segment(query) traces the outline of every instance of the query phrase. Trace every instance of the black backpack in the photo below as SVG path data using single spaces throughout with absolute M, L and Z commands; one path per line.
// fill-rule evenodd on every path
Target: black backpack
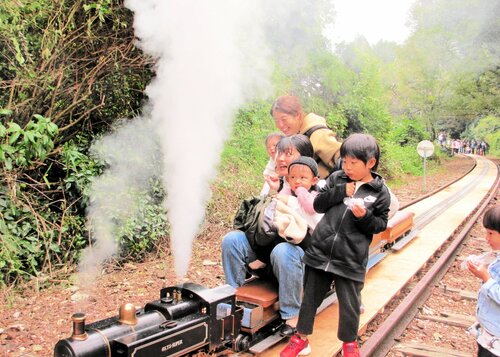
M 314 158 L 318 165 L 321 163 L 328 168 L 329 174 L 330 174 L 338 170 L 342 169 L 342 158 L 339 158 L 335 163 L 333 167 L 331 167 L 323 162 L 322 162 L 321 158 L 319 158 L 315 153 Z M 327 129 L 331 130 L 332 129 L 327 126 L 322 124 L 318 124 L 318 125 L 313 126 L 306 131 L 303 135 L 307 136 L 310 140 L 311 135 L 317 130 L 322 129 Z
M 272 219 L 274 215 L 273 208 L 272 197 L 268 195 L 264 196 L 258 197 L 254 196 L 243 200 L 235 216 L 233 223 L 233 228 L 244 232 L 252 248 L 256 249 L 260 247 L 265 247 L 274 243 L 277 238 L 279 238 L 278 233 L 273 223 Z

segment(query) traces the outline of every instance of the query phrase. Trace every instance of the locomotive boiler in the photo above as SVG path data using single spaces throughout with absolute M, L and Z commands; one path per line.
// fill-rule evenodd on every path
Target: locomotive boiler
M 54 357 L 82 357 L 125 356 L 144 357 L 183 356 L 195 351 L 216 351 L 220 349 L 236 349 L 235 340 L 240 331 L 243 309 L 236 305 L 235 296 L 235 289 L 226 285 L 209 290 L 192 282 L 181 285 L 162 289 L 158 300 L 147 303 L 143 308 L 137 309 L 131 304 L 122 305 L 117 316 L 86 325 L 84 314 L 78 313 L 73 315 L 73 332 L 70 338 L 60 340 L 55 346 Z

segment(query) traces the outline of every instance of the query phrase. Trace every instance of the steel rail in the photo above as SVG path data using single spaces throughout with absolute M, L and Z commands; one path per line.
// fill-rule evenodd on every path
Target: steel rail
M 497 165 L 497 176 L 495 182 L 490 189 L 487 196 L 483 200 L 482 204 L 477 208 L 475 213 L 469 216 L 466 224 L 456 236 L 446 250 L 398 306 L 378 328 L 366 342 L 361 347 L 360 352 L 362 356 L 385 356 L 394 344 L 394 338 L 401 335 L 401 334 L 415 316 L 420 305 L 427 299 L 430 294 L 429 286 L 434 283 L 440 280 L 454 260 L 457 251 L 468 233 L 472 228 L 476 221 L 486 208 L 497 192 L 500 180 L 499 169 Z
M 441 191 L 460 180 L 470 173 L 477 166 L 477 162 L 474 158 L 470 156 L 466 156 L 466 157 L 467 157 L 474 161 L 474 163 L 472 167 L 466 172 L 461 176 L 438 188 L 424 195 L 405 204 L 398 208 L 401 210 L 404 209 L 425 199 Z M 460 155 L 464 156 L 466 155 L 464 155 L 460 154 Z
M 415 225 L 417 229 L 421 229 L 447 210 L 450 206 L 459 201 L 463 198 L 463 194 L 465 194 L 478 183 L 481 182 L 486 175 L 488 171 L 488 167 L 489 166 L 485 165 L 476 177 L 458 192 L 443 200 L 429 209 L 424 213 L 415 218 Z M 441 190 L 449 186 L 445 186 L 440 189 Z M 466 176 L 465 174 L 462 178 Z

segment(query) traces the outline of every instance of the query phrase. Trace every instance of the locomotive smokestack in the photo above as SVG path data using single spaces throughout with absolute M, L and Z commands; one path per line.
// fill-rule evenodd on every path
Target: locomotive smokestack
M 83 313 L 74 313 L 71 318 L 73 322 L 73 332 L 71 338 L 75 340 L 86 340 L 88 336 L 86 332 L 85 331 L 85 321 L 86 315 Z

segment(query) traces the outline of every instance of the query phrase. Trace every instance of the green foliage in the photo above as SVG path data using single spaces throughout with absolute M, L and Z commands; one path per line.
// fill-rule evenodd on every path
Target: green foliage
M 321 97 L 332 106 L 339 103 L 340 98 L 350 91 L 355 78 L 355 73 L 346 66 L 340 58 L 336 56 L 332 56 L 331 52 L 327 52 L 326 51 L 317 54 L 311 58 L 311 62 L 308 69 L 308 73 L 316 78 L 320 84 L 320 86 L 315 86 L 315 90 L 321 93 Z
M 123 0 L 95 0 L 90 2 L 55 0 L 16 1 L 8 0 L 0 3 L 0 57 L 4 59 L 0 64 L 0 83 L 4 89 L 0 94 L 0 108 L 6 108 L 12 111 L 12 120 L 23 128 L 35 113 L 50 118 L 59 128 L 59 142 L 63 143 L 72 137 L 79 128 L 83 129 L 92 124 L 92 131 L 99 131 L 111 124 L 118 117 L 124 117 L 137 112 L 144 97 L 143 91 L 152 74 L 148 70 L 152 60 L 144 57 L 131 43 L 134 39 L 131 23 L 132 15 L 123 5 Z
M 45 199 L 36 198 L 34 186 L 23 182 L 9 181 L 7 187 L 0 188 L 0 233 L 2 237 L 0 244 L 0 283 L 10 283 L 49 272 L 56 266 L 62 266 L 75 260 L 84 244 L 81 232 L 83 226 L 83 218 L 72 214 L 70 209 L 64 207 L 64 202 L 51 202 Z M 61 209 L 64 213 L 61 218 Z
M 424 129 L 421 123 L 413 119 L 403 118 L 400 122 L 394 125 L 389 136 L 388 137 L 389 141 L 393 142 L 402 146 L 410 146 L 415 147 L 420 141 L 429 139 L 429 135 Z
M 500 130 L 500 118 L 493 116 L 486 116 L 478 121 L 476 125 L 473 127 L 472 131 L 476 138 L 482 140 L 486 139 L 487 136 L 492 133 L 498 133 Z
M 422 159 L 418 154 L 416 150 L 416 146 L 402 146 L 391 141 L 386 141 L 381 144 L 381 167 L 385 177 L 389 179 L 395 178 L 404 174 L 418 175 L 422 175 L 423 171 L 422 166 Z
M 134 38 L 130 11 L 123 7 L 123 0 L 66 1 L 62 0 L 8 0 L 0 2 L 0 83 L 2 90 L 0 94 L 0 236 L 0 281 L 10 284 L 28 277 L 51 273 L 56 266 L 71 266 L 88 242 L 84 214 L 88 203 L 88 188 L 94 177 L 102 171 L 102 163 L 96 162 L 88 156 L 89 138 L 104 130 L 118 118 L 131 116 L 139 112 L 144 96 L 143 92 L 152 75 L 149 70 L 152 60 L 145 57 L 133 44 Z
M 414 32 L 398 52 L 393 69 L 396 77 L 395 106 L 399 112 L 421 121 L 434 139 L 438 131 L 445 130 L 455 138 L 459 138 L 466 127 L 479 116 L 498 113 L 498 72 L 499 54 L 496 36 L 499 30 L 499 22 L 495 19 L 499 8 L 496 3 L 486 0 L 455 1 L 451 0 L 418 1 L 412 11 L 411 20 L 413 24 Z
M 13 122 L 8 122 L 6 127 L 0 123 L 0 149 L 1 176 L 4 184 L 0 189 L 0 231 L 2 238 L 0 242 L 0 283 L 8 283 L 31 276 L 37 276 L 42 272 L 51 269 L 54 264 L 73 260 L 82 246 L 82 239 L 71 235 L 76 231 L 81 232 L 81 217 L 73 216 L 65 201 L 61 200 L 53 200 L 48 196 L 39 194 L 49 187 L 53 192 L 55 184 L 49 182 L 50 177 L 46 170 L 37 170 L 45 165 L 47 157 L 53 148 L 58 129 L 49 119 L 39 115 L 34 115 L 34 119 L 28 122 L 24 128 Z M 34 170 L 44 182 L 38 182 L 22 173 L 26 170 Z
M 479 120 L 475 126 L 471 130 L 474 139 L 480 140 L 484 140 L 489 146 L 487 154 L 497 157 L 500 157 L 500 118 L 495 116 L 488 116 Z
M 88 149 L 90 145 L 89 139 L 83 136 L 78 136 L 73 140 L 66 142 L 63 146 L 61 154 L 61 162 L 64 172 L 63 189 L 67 196 L 68 201 L 73 202 L 83 215 L 88 204 L 90 194 L 89 187 L 95 177 L 100 175 L 103 171 L 104 163 L 97 161 L 88 154 Z
M 29 121 L 24 129 L 14 122 L 8 122 L 6 127 L 0 123 L 0 162 L 6 170 L 12 170 L 14 167 L 19 168 L 26 168 L 36 164 L 36 161 L 44 161 L 48 154 L 54 147 L 54 139 L 58 131 L 57 125 L 51 122 L 50 119 L 37 114 L 34 115 L 35 120 Z
M 21 220 L 22 224 L 18 224 L 20 216 L 29 214 L 29 210 L 25 208 L 19 208 L 11 202 L 4 189 L 0 189 L 0 208 L 2 213 L 0 221 L 0 231 L 2 238 L 0 245 L 0 286 L 4 283 L 10 283 L 12 278 L 18 275 L 26 274 L 26 267 L 24 263 L 29 258 L 32 262 L 25 264 L 33 266 L 37 264 L 33 254 L 37 251 L 33 243 L 33 227 L 28 220 Z
M 382 81 L 382 62 L 377 57 L 373 51 L 365 41 L 358 40 L 352 44 L 341 46 L 338 51 L 340 56 L 348 69 L 351 82 L 343 86 L 344 92 L 339 99 L 338 111 L 347 121 L 346 134 L 350 134 L 356 132 L 367 132 L 377 137 L 381 138 L 385 136 L 389 130 L 390 124 L 389 103 L 386 98 L 385 91 Z
M 258 102 L 250 103 L 245 107 L 240 109 L 234 121 L 232 134 L 225 146 L 222 156 L 222 172 L 226 171 L 229 167 L 239 167 L 245 171 L 250 182 L 261 182 L 262 178 L 262 172 L 268 160 L 265 144 L 265 139 L 268 134 L 277 130 L 269 113 L 271 104 L 264 101 Z M 238 177 L 239 181 L 245 177 Z
M 44 188 L 48 183 L 34 183 L 19 181 L 12 175 L 3 174 L 7 184 L 0 188 L 0 233 L 2 237 L 0 244 L 0 284 L 8 284 L 49 273 L 57 267 L 68 266 L 78 261 L 82 249 L 88 245 L 89 234 L 86 222 L 85 213 L 96 192 L 91 192 L 91 186 L 97 176 L 103 172 L 104 164 L 88 155 L 88 139 L 80 136 L 64 145 L 61 155 L 61 160 L 58 164 L 64 172 L 58 185 L 51 183 L 52 190 L 61 193 L 60 199 L 53 201 L 47 196 L 38 197 L 39 188 Z M 164 238 L 168 231 L 165 212 L 162 204 L 164 193 L 159 180 L 153 178 L 147 190 L 127 191 L 134 204 L 132 215 L 124 215 L 120 212 L 111 210 L 106 212 L 110 221 L 115 222 L 116 229 L 113 233 L 121 248 L 121 254 L 118 258 L 122 260 L 141 259 L 149 252 L 155 248 L 160 239 Z
M 110 0 L 100 0 L 96 2 L 83 5 L 83 8 L 85 12 L 94 12 L 97 16 L 98 19 L 102 24 L 108 16 L 111 15 L 112 9 L 112 1 Z
M 343 114 L 339 106 L 340 101 L 350 90 L 354 74 L 337 58 L 328 51 L 317 51 L 310 55 L 310 59 L 300 78 L 296 79 L 291 91 L 301 98 L 305 112 L 312 112 L 325 117 L 330 128 L 336 132 L 339 137 L 343 136 L 348 123 L 347 119 Z
M 134 202 L 136 206 L 134 215 L 127 217 L 122 222 L 117 216 L 117 229 L 116 236 L 119 237 L 120 255 L 122 259 L 130 259 L 139 260 L 144 258 L 147 253 L 155 250 L 161 239 L 165 237 L 168 232 L 168 227 L 166 213 L 162 203 L 164 196 L 164 192 L 159 179 L 152 179 L 149 191 L 136 192 L 134 195 Z
M 326 117 L 327 123 L 330 128 L 335 132 L 337 137 L 339 140 L 343 137 L 345 137 L 345 133 L 348 125 L 348 120 L 343 114 L 341 110 L 336 108 L 333 112 L 327 114 Z
M 381 166 L 380 171 L 385 178 L 391 181 L 391 184 L 404 186 L 405 182 L 400 179 L 406 175 L 423 176 L 423 158 L 419 156 L 416 150 L 416 146 L 402 146 L 392 141 L 389 140 L 381 142 Z M 440 164 L 444 159 L 448 159 L 447 154 L 439 150 L 435 150 L 434 154 L 426 160 L 427 173 L 431 172 L 440 168 Z
M 382 163 L 381 165 L 384 176 L 389 179 L 395 179 L 405 174 L 417 175 L 418 176 L 423 174 L 422 158 L 418 154 L 416 150 L 417 145 L 420 141 L 429 139 L 430 135 L 424 129 L 421 122 L 414 119 L 403 118 L 395 123 L 386 139 L 380 140 Z M 427 161 L 438 160 L 436 154 Z
M 117 260 L 141 259 L 149 252 L 154 249 L 159 239 L 165 237 L 168 231 L 165 210 L 163 206 L 165 195 L 161 182 L 157 175 L 153 174 L 149 177 L 147 184 L 141 185 L 125 180 L 114 172 L 120 164 L 113 161 L 118 158 L 112 155 L 107 156 L 104 147 L 111 151 L 115 148 L 116 138 L 111 139 L 111 143 L 106 141 L 106 137 L 96 139 L 89 153 L 88 148 L 90 144 L 88 138 L 81 136 L 65 144 L 61 157 L 66 176 L 63 183 L 67 199 L 71 199 L 83 216 L 87 213 L 88 221 L 87 228 L 90 232 L 89 236 L 93 239 L 106 239 L 106 235 L 116 237 L 116 241 L 121 249 Z M 130 166 L 138 167 L 141 161 L 155 159 L 141 155 L 133 155 L 129 152 L 119 151 L 117 155 L 121 154 L 126 156 Z M 124 125 L 123 120 L 116 126 Z M 147 167 L 158 165 L 157 162 Z

